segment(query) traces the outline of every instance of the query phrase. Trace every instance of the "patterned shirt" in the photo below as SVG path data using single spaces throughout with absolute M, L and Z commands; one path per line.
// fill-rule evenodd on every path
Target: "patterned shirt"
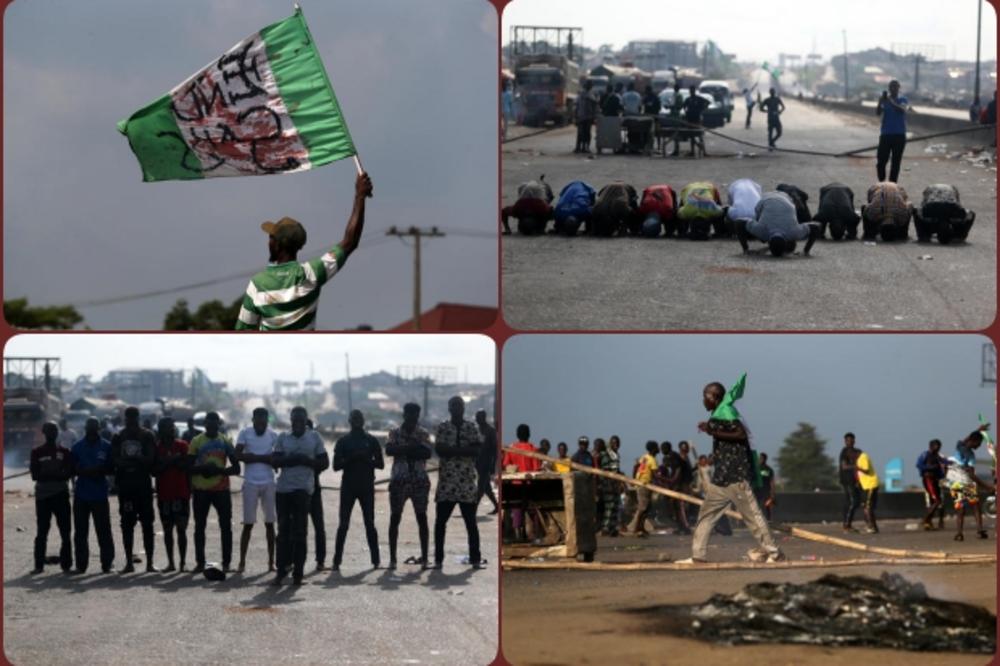
M 428 478 L 424 459 L 413 459 L 401 454 L 389 453 L 389 447 L 400 446 L 417 446 L 426 448 L 428 453 L 433 451 L 428 430 L 416 425 L 413 431 L 408 433 L 400 428 L 392 428 L 387 435 L 386 454 L 393 457 L 393 462 L 390 473 L 391 481 L 410 480 L 424 480 Z
M 749 482 L 752 474 L 751 450 L 747 439 L 735 441 L 724 441 L 713 437 L 713 456 L 714 468 L 711 482 L 716 485 L 723 486 L 741 482 Z M 710 430 L 732 433 L 740 429 L 743 425 L 738 421 L 724 421 L 710 418 L 709 425 Z
M 478 479 L 476 464 L 477 454 L 469 456 L 441 457 L 438 482 L 435 498 L 435 502 L 475 503 L 477 499 Z M 442 447 L 456 447 L 481 446 L 479 431 L 475 423 L 463 420 L 459 427 L 449 420 L 441 423 L 436 430 L 435 447 L 440 456 Z
M 871 186 L 867 193 L 868 204 L 864 210 L 864 217 L 870 221 L 879 222 L 890 220 L 902 225 L 909 221 L 911 213 L 910 202 L 904 189 L 895 183 L 889 182 L 882 182 Z
M 709 182 L 695 182 L 689 184 L 682 189 L 679 196 L 680 204 L 677 215 L 681 220 L 706 219 L 714 219 L 720 217 L 723 211 L 719 192 L 715 185 Z
M 205 433 L 201 433 L 192 440 L 188 450 L 189 456 L 195 456 L 195 466 L 209 465 L 224 469 L 229 466 L 228 457 L 235 457 L 235 450 L 229 439 L 220 433 L 215 438 L 211 438 Z M 197 491 L 228 491 L 230 487 L 230 481 L 229 476 L 222 474 L 207 476 L 194 473 L 191 477 L 192 488 Z
M 248 285 L 235 329 L 286 330 L 314 329 L 316 312 L 321 288 L 344 264 L 347 256 L 338 244 L 320 257 L 303 263 L 289 262 L 271 265 L 254 276 Z

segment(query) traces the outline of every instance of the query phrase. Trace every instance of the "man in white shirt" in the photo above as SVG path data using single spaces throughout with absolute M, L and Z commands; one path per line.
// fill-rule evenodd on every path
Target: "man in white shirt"
M 622 104 L 624 109 L 625 115 L 640 115 L 641 111 L 642 97 L 639 92 L 635 90 L 635 84 L 631 82 L 627 85 L 627 90 L 622 96 Z
M 80 436 L 72 429 L 68 427 L 66 419 L 61 419 L 59 422 L 59 431 L 58 444 L 70 450 L 76 442 L 80 440 Z
M 252 427 L 242 429 L 237 437 L 236 448 L 236 459 L 245 465 L 244 479 L 242 488 L 243 526 L 240 543 L 240 557 L 237 572 L 243 572 L 251 534 L 256 520 L 258 502 L 263 510 L 268 553 L 268 571 L 274 571 L 276 504 L 276 489 L 272 459 L 274 447 L 278 435 L 268 427 L 269 413 L 267 409 L 260 407 L 253 410 Z

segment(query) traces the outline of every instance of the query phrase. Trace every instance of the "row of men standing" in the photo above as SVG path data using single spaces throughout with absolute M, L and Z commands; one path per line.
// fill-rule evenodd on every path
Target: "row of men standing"
M 183 571 L 187 551 L 186 529 L 192 506 L 195 520 L 195 573 L 205 570 L 205 532 L 209 512 L 214 507 L 220 524 L 223 570 L 229 569 L 232 556 L 232 504 L 228 477 L 240 474 L 240 462 L 246 464 L 243 487 L 243 529 L 238 570 L 243 571 L 258 505 L 263 509 L 267 536 L 269 570 L 274 570 L 277 545 L 277 584 L 291 571 L 296 582 L 301 581 L 306 555 L 307 525 L 311 513 L 316 531 L 317 570 L 324 570 L 325 546 L 319 473 L 331 465 L 319 434 L 310 428 L 305 408 L 291 410 L 291 431 L 278 435 L 268 428 L 268 410 L 255 409 L 252 426 L 239 432 L 235 448 L 221 431 L 218 413 L 208 412 L 204 431 L 188 443 L 177 438 L 172 418 L 160 419 L 157 435 L 139 425 L 139 411 L 131 406 L 125 413 L 125 427 L 108 441 L 101 437 L 99 421 L 88 419 L 85 436 L 69 449 L 58 444 L 59 428 L 52 422 L 42 427 L 46 442 L 32 451 L 30 471 L 36 485 L 37 530 L 34 574 L 43 571 L 48 531 L 54 516 L 62 539 L 59 560 L 64 571 L 71 572 L 69 479 L 75 479 L 72 514 L 75 524 L 76 573 L 84 573 L 89 562 L 89 525 L 92 516 L 98 540 L 102 570 L 109 573 L 115 556 L 110 521 L 108 474 L 115 474 L 126 563 L 122 573 L 132 572 L 134 527 L 141 523 L 147 571 L 154 571 L 153 496 L 152 478 L 156 477 L 156 496 L 168 559 L 167 571 L 175 571 L 174 534 Z M 485 412 L 476 415 L 480 425 L 464 420 L 464 401 L 457 396 L 448 402 L 451 419 L 438 425 L 435 449 L 441 461 L 436 499 L 435 568 L 442 565 L 446 523 L 457 505 L 461 510 L 469 535 L 469 564 L 482 566 L 475 516 L 477 504 L 492 476 L 487 468 L 482 474 L 482 440 L 496 442 L 494 429 L 486 423 Z M 390 566 L 395 566 L 398 529 L 406 499 L 412 502 L 420 531 L 421 555 L 411 561 L 428 567 L 427 509 L 430 485 L 425 464 L 432 454 L 429 433 L 418 425 L 419 405 L 406 405 L 402 427 L 390 431 L 386 453 L 394 459 L 390 480 Z M 353 503 L 361 504 L 372 563 L 376 568 L 380 562 L 374 519 L 374 470 L 384 467 L 381 445 L 364 430 L 364 416 L 356 409 L 350 416 L 351 431 L 335 445 L 332 469 L 344 472 L 340 492 L 340 517 L 332 568 L 340 567 Z

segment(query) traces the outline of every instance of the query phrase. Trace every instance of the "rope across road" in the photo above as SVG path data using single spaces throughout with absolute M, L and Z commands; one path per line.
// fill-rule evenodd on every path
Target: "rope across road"
M 975 561 L 995 561 L 995 556 L 961 556 L 941 551 L 927 551 L 887 548 L 860 543 L 841 538 L 828 536 L 793 526 L 781 524 L 770 525 L 772 530 L 784 533 L 801 539 L 897 558 L 914 558 L 944 562 Z M 551 463 L 570 466 L 573 470 L 617 481 L 629 485 L 646 489 L 654 493 L 701 506 L 704 501 L 696 497 L 658 486 L 641 482 L 621 474 L 613 473 L 572 462 L 565 462 L 537 452 L 504 447 L 505 452 L 528 457 Z M 723 514 L 742 521 L 742 515 L 735 511 L 727 509 Z
M 814 150 L 774 147 L 772 152 L 839 158 L 856 156 L 863 153 L 877 150 L 879 145 L 875 145 L 839 152 L 818 151 Z M 716 130 L 678 119 L 672 119 L 673 123 L 682 128 L 700 130 L 712 135 L 731 142 L 765 151 L 769 150 L 768 146 L 737 138 Z M 982 131 L 996 128 L 996 124 L 984 124 L 968 127 L 916 136 L 907 139 L 907 143 L 925 141 L 950 136 Z M 522 139 L 536 136 L 561 129 L 561 127 L 553 127 L 507 139 L 502 143 L 506 144 Z

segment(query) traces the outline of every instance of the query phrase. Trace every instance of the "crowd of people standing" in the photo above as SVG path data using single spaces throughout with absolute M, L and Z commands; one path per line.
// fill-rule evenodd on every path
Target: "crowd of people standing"
M 219 413 L 207 412 L 201 433 L 190 419 L 187 430 L 179 437 L 173 418 L 162 417 L 154 430 L 141 423 L 137 407 L 125 408 L 122 429 L 89 417 L 83 436 L 76 441 L 52 422 L 43 424 L 44 443 L 31 451 L 29 471 L 34 482 L 37 525 L 32 574 L 42 574 L 46 560 L 47 537 L 54 518 L 60 538 L 59 565 L 65 573 L 84 574 L 90 563 L 89 530 L 92 523 L 97 534 L 101 571 L 111 573 L 116 554 L 110 516 L 111 476 L 117 493 L 124 558 L 123 574 L 134 572 L 134 530 L 141 526 L 146 572 L 155 572 L 154 501 L 160 517 L 167 560 L 164 572 L 187 569 L 187 524 L 194 513 L 194 572 L 221 577 L 232 569 L 233 553 L 231 478 L 242 474 L 242 525 L 237 572 L 243 572 L 258 511 L 263 512 L 269 572 L 275 572 L 274 584 L 281 584 L 290 573 L 295 584 L 301 584 L 307 555 L 308 523 L 314 524 L 316 571 L 326 570 L 326 546 L 320 476 L 328 467 L 341 474 L 338 523 L 331 569 L 340 569 L 354 503 L 361 507 L 371 565 L 379 569 L 381 562 L 375 518 L 375 471 L 385 467 L 384 455 L 393 459 L 389 479 L 389 568 L 396 568 L 398 535 L 405 503 L 410 500 L 418 527 L 421 553 L 404 561 L 424 568 L 441 569 L 448 519 L 458 507 L 468 534 L 468 563 L 475 568 L 486 566 L 480 550 L 476 511 L 483 494 L 498 508 L 490 483 L 496 474 L 496 433 L 481 410 L 474 421 L 465 420 L 465 401 L 457 396 L 448 401 L 449 419 L 438 424 L 432 445 L 429 431 L 419 424 L 420 406 L 405 404 L 401 426 L 390 429 L 385 447 L 365 429 L 365 414 L 355 409 L 349 415 L 350 432 L 336 441 L 331 458 L 303 406 L 290 410 L 290 430 L 278 434 L 269 427 L 271 414 L 263 407 L 253 410 L 252 425 L 241 430 L 234 442 L 224 433 Z M 217 515 L 221 542 L 221 564 L 210 563 L 206 555 L 206 527 L 211 511 Z M 429 558 L 428 508 L 431 485 L 426 461 L 437 455 L 433 560 Z

